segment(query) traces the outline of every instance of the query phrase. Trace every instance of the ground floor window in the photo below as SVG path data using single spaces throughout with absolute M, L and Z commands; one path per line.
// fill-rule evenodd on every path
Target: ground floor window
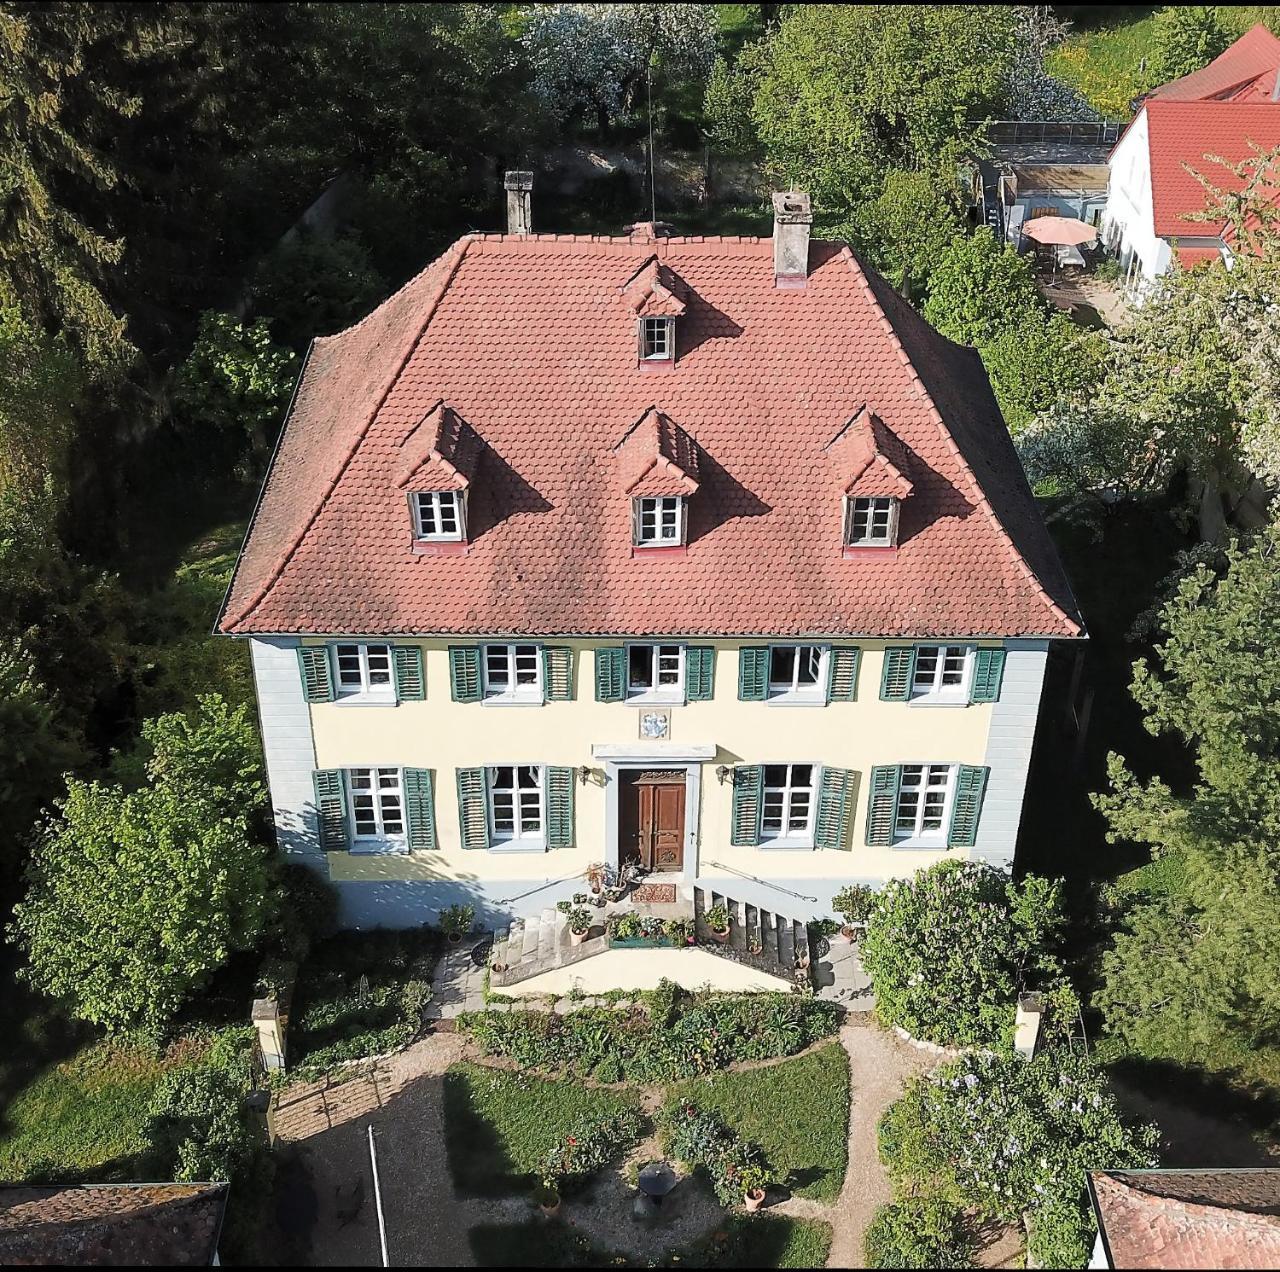
M 354 840 L 358 842 L 401 837 L 405 832 L 404 803 L 400 768 L 353 768 L 347 774 Z
M 903 764 L 895 820 L 895 838 L 901 840 L 945 840 L 956 766 L 941 764 Z
M 542 840 L 545 834 L 544 799 L 544 770 L 540 765 L 492 766 L 488 771 L 488 794 L 491 842 L 496 843 Z
M 764 765 L 763 778 L 761 824 L 761 842 L 766 843 L 787 840 L 804 840 L 812 835 L 815 789 L 816 766 L 809 764 Z

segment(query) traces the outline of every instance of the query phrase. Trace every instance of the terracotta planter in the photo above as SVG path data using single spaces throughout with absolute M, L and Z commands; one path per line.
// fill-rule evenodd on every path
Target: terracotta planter
M 766 1197 L 766 1191 L 763 1189 L 755 1189 L 746 1193 L 744 1197 L 744 1203 L 745 1209 L 749 1212 L 757 1212 L 762 1206 Z
M 561 1205 L 561 1199 L 558 1194 L 552 1194 L 549 1198 L 539 1203 L 539 1207 L 544 1216 L 551 1218 L 556 1216 L 559 1212 Z
M 491 971 L 500 974 L 508 970 L 508 964 L 499 961 L 491 964 Z
M 710 935 L 712 939 L 719 943 L 726 943 L 730 936 L 731 928 L 727 928 L 722 931 L 718 931 L 714 929 L 710 929 Z
M 571 946 L 580 946 L 586 939 L 590 931 L 576 932 L 571 929 L 569 933 Z
M 456 946 L 462 943 L 463 935 L 460 933 L 449 933 L 447 937 L 448 943 L 452 946 Z

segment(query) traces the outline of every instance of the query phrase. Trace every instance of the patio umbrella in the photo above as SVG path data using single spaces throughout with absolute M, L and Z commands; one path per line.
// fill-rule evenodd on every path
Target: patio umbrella
M 1027 221 L 1022 225 L 1023 234 L 1039 243 L 1056 246 L 1077 246 L 1095 241 L 1097 237 L 1097 229 L 1075 218 L 1056 216 L 1041 216 Z

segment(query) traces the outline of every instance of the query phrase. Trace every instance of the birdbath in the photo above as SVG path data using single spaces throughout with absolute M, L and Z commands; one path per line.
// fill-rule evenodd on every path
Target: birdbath
M 639 1191 L 633 1209 L 637 1218 L 654 1218 L 664 1198 L 675 1187 L 677 1180 L 675 1173 L 667 1162 L 655 1162 L 647 1165 L 639 1171 L 637 1180 Z

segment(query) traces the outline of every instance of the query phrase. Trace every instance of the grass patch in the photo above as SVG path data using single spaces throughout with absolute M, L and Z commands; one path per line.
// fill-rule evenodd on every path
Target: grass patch
M 445 1076 L 444 1094 L 445 1140 L 451 1174 L 460 1192 L 474 1196 L 496 1196 L 528 1191 L 537 1181 L 542 1161 L 571 1122 L 584 1115 L 601 1115 L 637 1105 L 635 1094 L 586 1088 L 576 1082 L 544 1079 L 463 1063 L 451 1067 Z
M 719 1115 L 741 1138 L 759 1145 L 770 1163 L 796 1195 L 828 1202 L 838 1197 L 846 1171 L 850 1085 L 847 1058 L 841 1045 L 836 1043 L 778 1065 L 686 1081 L 667 1088 L 669 1101 L 683 1100 Z
M 589 1267 L 814 1268 L 825 1267 L 833 1235 L 827 1223 L 786 1217 L 731 1215 L 709 1236 L 682 1250 L 670 1251 L 656 1261 L 642 1261 L 595 1247 L 584 1234 L 561 1223 L 535 1220 L 519 1224 L 487 1224 L 474 1227 L 469 1234 L 469 1242 L 478 1267 Z
M 1155 86 L 1154 78 L 1144 65 L 1150 66 L 1155 50 L 1154 11 L 1145 6 L 1128 10 L 1123 19 L 1108 26 L 1090 30 L 1077 30 L 1047 56 L 1046 66 L 1049 73 L 1077 88 L 1100 114 L 1109 119 L 1126 121 L 1131 115 L 1130 106 L 1133 100 Z

